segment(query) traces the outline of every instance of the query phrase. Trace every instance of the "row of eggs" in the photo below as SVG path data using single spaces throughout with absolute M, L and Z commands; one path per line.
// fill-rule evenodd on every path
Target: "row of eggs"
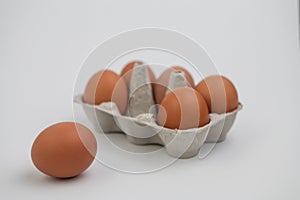
M 172 129 L 185 129 L 201 127 L 209 123 L 209 113 L 222 113 L 234 111 L 238 106 L 238 96 L 236 88 L 228 78 L 218 75 L 214 75 L 207 77 L 195 85 L 192 75 L 185 68 L 178 66 L 171 67 L 167 69 L 156 79 L 152 69 L 148 66 L 148 73 L 154 96 L 155 103 L 158 104 L 157 123 L 162 126 Z M 131 77 L 134 67 L 140 65 L 144 65 L 144 63 L 140 61 L 132 61 L 124 67 L 120 75 L 111 70 L 102 70 L 93 75 L 88 82 L 85 89 L 83 97 L 83 101 L 89 104 L 98 105 L 104 102 L 113 101 L 117 106 L 121 114 L 125 114 L 128 103 L 128 98 Z M 169 79 L 172 72 L 183 72 L 189 87 L 183 87 L 175 89 L 166 95 Z

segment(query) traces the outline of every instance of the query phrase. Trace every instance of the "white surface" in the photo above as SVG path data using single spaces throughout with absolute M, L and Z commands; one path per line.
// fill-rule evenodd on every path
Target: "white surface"
M 46 4 L 39 1 L 0 1 L 0 78 L 1 100 L 0 106 L 1 134 L 1 196 L 7 199 L 27 198 L 34 199 L 111 199 L 132 198 L 154 199 L 160 197 L 179 199 L 199 198 L 206 199 L 299 199 L 300 169 L 299 135 L 297 115 L 299 110 L 299 54 L 297 1 L 293 0 L 249 0 L 207 1 L 203 2 L 187 1 L 178 4 L 173 1 L 111 1 L 97 3 L 86 1 L 82 3 L 70 1 L 50 1 Z M 72 89 L 80 64 L 94 46 L 114 34 L 141 26 L 155 26 L 177 30 L 190 36 L 205 46 L 219 68 L 220 72 L 231 78 L 238 88 L 241 101 L 244 106 L 227 140 L 217 146 L 211 154 L 203 160 L 196 159 L 180 160 L 173 165 L 155 173 L 136 175 L 119 173 L 95 162 L 88 171 L 78 178 L 64 181 L 49 178 L 36 171 L 30 160 L 30 150 L 32 142 L 39 132 L 48 125 L 61 120 L 72 120 Z

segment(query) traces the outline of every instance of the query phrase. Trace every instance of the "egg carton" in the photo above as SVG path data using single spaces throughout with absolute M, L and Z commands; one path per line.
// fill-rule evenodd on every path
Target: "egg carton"
M 121 133 L 125 133 L 128 140 L 133 143 L 139 145 L 156 144 L 164 146 L 168 154 L 177 158 L 188 158 L 197 155 L 202 145 L 206 142 L 214 143 L 224 141 L 236 118 L 238 111 L 242 110 L 242 106 L 239 102 L 238 108 L 232 112 L 221 114 L 210 113 L 210 122 L 203 127 L 184 130 L 175 129 L 171 129 L 160 126 L 156 123 L 156 112 L 157 108 L 154 102 L 152 90 L 146 65 L 136 65 L 132 71 L 132 76 L 129 89 L 129 97 L 126 115 L 121 115 L 118 108 L 114 102 L 105 102 L 98 105 L 93 105 L 83 102 L 81 94 L 74 97 L 74 102 L 82 105 L 83 109 L 85 113 L 97 132 L 112 133 L 120 132 Z M 187 87 L 187 82 L 183 73 L 181 72 L 172 72 L 170 77 L 166 94 L 178 87 Z

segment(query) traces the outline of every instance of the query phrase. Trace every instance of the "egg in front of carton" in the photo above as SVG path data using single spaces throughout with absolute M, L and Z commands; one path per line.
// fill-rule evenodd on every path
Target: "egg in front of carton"
M 165 96 L 159 108 L 158 114 L 157 116 L 158 124 L 167 128 L 174 129 L 188 129 L 201 127 L 209 123 L 210 119 L 209 118 L 209 113 L 207 105 L 204 99 L 197 91 L 192 88 L 188 87 L 182 87 L 175 89 Z
M 97 144 L 96 139 L 91 131 L 87 128 L 81 124 L 72 122 L 61 122 L 52 125 L 42 131 L 35 140 L 32 146 L 31 151 L 31 157 L 33 162 L 37 169 L 45 174 L 53 177 L 62 178 L 70 178 L 78 175 L 84 171 L 90 166 L 93 161 L 97 151 Z

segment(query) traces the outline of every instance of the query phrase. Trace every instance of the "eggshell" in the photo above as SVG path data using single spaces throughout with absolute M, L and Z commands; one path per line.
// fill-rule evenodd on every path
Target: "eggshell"
M 141 61 L 135 60 L 137 61 L 133 61 L 129 63 L 125 66 L 121 72 L 121 75 L 126 83 L 128 87 L 129 87 L 132 74 L 133 70 L 133 68 L 137 65 L 141 65 L 145 64 Z M 151 68 L 149 67 L 147 67 L 150 80 L 150 81 L 152 85 L 153 88 L 153 84 L 157 81 L 156 80 L 155 76 Z
M 190 87 L 194 87 L 194 81 L 191 75 L 187 70 L 182 67 L 178 66 L 174 66 L 164 71 L 157 80 L 155 86 L 154 84 L 154 88 L 155 100 L 157 104 L 160 104 L 162 100 L 165 96 L 168 85 L 169 80 L 171 72 L 175 71 L 179 71 L 184 73 L 186 79 L 189 84 Z
M 78 123 L 70 122 L 63 122 L 52 125 L 41 132 L 35 140 L 32 146 L 31 153 L 31 157 L 34 164 L 37 168 L 39 170 L 47 175 L 59 178 L 68 178 L 73 177 L 78 175 L 84 171 L 90 166 L 94 159 L 97 149 L 97 143 L 95 138 L 93 134 L 89 129 L 82 125 Z
M 110 70 L 102 70 L 93 75 L 89 81 L 88 82 L 84 92 L 83 98 L 84 102 L 95 105 L 98 105 L 104 102 L 109 102 L 111 101 L 116 103 L 118 107 L 118 108 L 122 114 L 125 113 L 128 101 L 128 89 L 126 84 L 121 76 Z
M 207 77 L 203 80 L 196 86 L 196 90 L 203 96 L 208 106 L 211 113 L 216 113 L 220 114 L 233 111 L 238 108 L 238 94 L 236 89 L 232 82 L 227 78 L 223 76 L 215 75 Z
M 185 129 L 196 128 L 201 127 L 209 123 L 209 114 L 207 105 L 204 99 L 197 91 L 192 88 L 182 87 L 183 88 L 178 88 L 174 90 L 164 97 L 161 104 L 159 108 L 157 119 L 159 124 L 167 128 L 174 129 Z

